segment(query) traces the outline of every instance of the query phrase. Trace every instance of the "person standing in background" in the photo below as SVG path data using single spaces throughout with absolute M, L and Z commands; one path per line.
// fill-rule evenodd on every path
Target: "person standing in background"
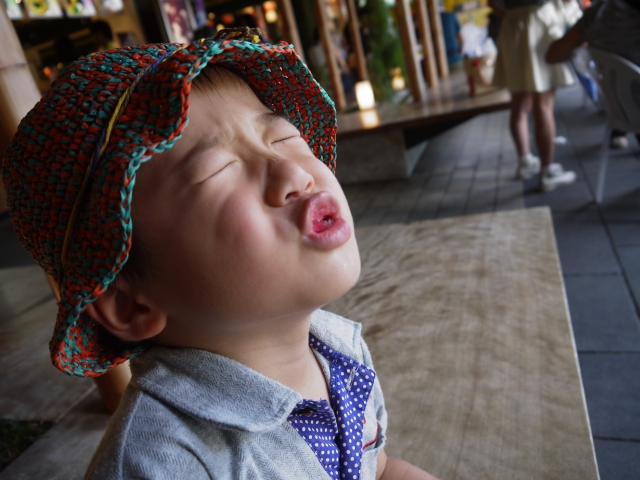
M 453 66 L 460 65 L 463 59 L 462 53 L 463 47 L 463 39 L 459 22 L 455 14 L 453 13 L 441 11 L 443 12 L 440 12 L 443 34 L 445 42 L 448 66 Z
M 602 0 L 595 3 L 584 11 L 581 19 L 560 39 L 552 43 L 546 53 L 546 62 L 553 63 L 568 61 L 571 57 L 572 52 L 586 42 L 591 46 L 620 56 L 640 66 L 640 0 Z M 614 129 L 611 134 L 610 147 L 620 149 L 629 147 L 626 132 Z M 637 135 L 638 140 L 640 144 L 640 135 Z
M 498 54 L 493 84 L 506 88 L 511 92 L 510 119 L 510 128 L 519 158 L 516 176 L 520 179 L 528 179 L 540 174 L 540 190 L 547 191 L 573 183 L 576 177 L 574 172 L 564 170 L 560 164 L 553 162 L 554 152 L 555 122 L 553 111 L 556 88 L 571 85 L 574 79 L 565 65 L 549 65 L 544 57 L 549 45 L 564 34 L 565 22 L 552 0 L 504 0 L 504 5 L 499 4 L 497 0 L 490 0 L 489 5 L 502 20 L 497 44 Z M 533 111 L 535 139 L 539 157 L 531 154 L 529 141 L 528 112 Z

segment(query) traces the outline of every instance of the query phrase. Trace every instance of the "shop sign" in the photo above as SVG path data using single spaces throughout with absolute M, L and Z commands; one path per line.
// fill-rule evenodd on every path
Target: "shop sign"
M 124 7 L 123 0 L 103 0 L 99 3 L 101 3 L 101 9 L 103 13 L 107 15 L 117 13 L 122 11 Z
M 62 9 L 56 0 L 23 0 L 30 18 L 59 18 L 63 17 Z
M 4 0 L 5 5 L 7 14 L 9 18 L 13 20 L 23 19 L 23 14 L 18 3 L 16 3 L 16 0 Z
M 92 0 L 63 0 L 64 4 L 65 13 L 71 18 L 80 17 L 91 17 L 96 15 L 96 10 Z

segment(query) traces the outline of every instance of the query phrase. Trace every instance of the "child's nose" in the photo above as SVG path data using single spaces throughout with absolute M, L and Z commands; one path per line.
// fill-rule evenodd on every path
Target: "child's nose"
M 294 160 L 284 159 L 275 159 L 269 164 L 266 192 L 266 200 L 269 205 L 274 206 L 283 206 L 296 199 L 302 195 L 311 191 L 314 185 L 314 177 Z

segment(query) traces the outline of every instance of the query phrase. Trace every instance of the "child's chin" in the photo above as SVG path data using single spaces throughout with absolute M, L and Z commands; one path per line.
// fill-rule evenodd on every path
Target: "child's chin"
M 358 280 L 361 272 L 360 258 L 358 256 L 349 263 L 345 263 L 330 282 L 325 291 L 328 297 L 325 303 L 329 303 L 341 297 L 354 287 Z

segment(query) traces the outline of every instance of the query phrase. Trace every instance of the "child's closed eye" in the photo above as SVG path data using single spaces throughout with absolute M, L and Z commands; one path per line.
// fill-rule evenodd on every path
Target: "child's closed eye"
M 295 135 L 288 135 L 285 137 L 274 141 L 273 144 L 276 144 L 298 139 L 303 140 L 299 133 Z

